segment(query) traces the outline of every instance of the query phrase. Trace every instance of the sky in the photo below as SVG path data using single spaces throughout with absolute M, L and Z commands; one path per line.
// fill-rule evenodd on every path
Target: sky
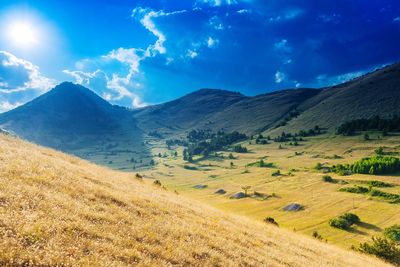
M 157 0 L 84 0 L 53 1 L 47 0 L 0 0 L 0 113 L 9 110 L 25 103 L 46 92 L 62 81 L 70 81 L 81 84 L 91 89 L 111 103 L 133 108 L 169 101 L 201 88 L 214 88 L 238 91 L 246 95 L 254 95 L 283 89 L 308 87 L 319 88 L 340 83 L 399 60 L 400 50 L 400 2 L 396 0 L 338 0 L 334 1 L 308 0 Z

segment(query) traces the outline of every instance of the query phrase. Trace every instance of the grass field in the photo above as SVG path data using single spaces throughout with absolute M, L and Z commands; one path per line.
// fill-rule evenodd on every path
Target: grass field
M 383 191 L 400 194 L 400 175 L 381 176 L 356 174 L 348 176 L 340 176 L 333 173 L 327 174 L 334 178 L 347 181 L 347 185 L 322 182 L 323 172 L 315 170 L 316 164 L 333 165 L 340 163 L 351 163 L 365 156 L 373 155 L 376 148 L 382 146 L 385 152 L 395 156 L 400 154 L 400 136 L 381 137 L 379 133 L 369 132 L 371 140 L 367 141 L 363 140 L 363 135 L 347 137 L 339 136 L 330 133 L 308 138 L 298 146 L 291 146 L 286 143 L 276 143 L 271 141 L 266 145 L 255 145 L 254 139 L 250 145 L 248 141 L 241 143 L 251 151 L 243 154 L 233 153 L 235 159 L 228 159 L 229 152 L 223 152 L 224 158 L 212 158 L 196 161 L 192 164 L 186 163 L 180 158 L 159 158 L 156 169 L 145 171 L 146 177 L 160 180 L 166 187 L 188 197 L 199 200 L 220 209 L 261 221 L 267 216 L 272 217 L 278 222 L 281 227 L 309 236 L 316 230 L 329 243 L 345 248 L 353 246 L 358 246 L 360 242 L 367 241 L 374 235 L 380 235 L 384 228 L 400 222 L 400 204 L 391 204 L 386 201 L 361 195 L 344 192 L 338 192 L 340 188 L 358 184 L 364 180 L 379 180 L 396 185 L 389 188 L 378 188 Z M 362 224 L 355 226 L 350 231 L 346 231 L 330 227 L 327 222 L 332 218 L 347 212 L 351 212 L 356 214 L 361 218 Z M 268 195 L 268 199 L 257 198 L 229 199 L 232 194 L 242 191 L 242 186 L 251 186 L 249 193 L 255 191 Z M 304 206 L 303 210 L 296 212 L 286 212 L 281 209 L 291 203 L 298 203 Z M 248 165 L 261 159 L 266 163 L 272 163 L 273 167 L 249 167 Z M 153 148 L 153 154 L 166 152 L 164 146 L 161 142 L 158 147 Z M 223 195 L 213 194 L 219 189 L 223 189 L 228 192 Z M 195 189 L 195 185 L 207 185 L 202 189 Z M 273 175 L 278 169 L 281 175 Z M 192 168 L 184 168 L 185 164 Z M 282 150 L 277 147 L 282 144 Z
M 83 160 L 21 141 L 12 137 L 0 135 L 0 266 L 142 266 L 268 266 L 388 266 L 382 262 L 364 255 L 339 249 L 325 243 L 300 236 L 267 224 L 226 213 L 168 191 L 159 186 L 152 185 L 150 180 L 141 181 L 131 173 L 118 172 L 91 164 Z M 180 185 L 182 193 L 187 185 Z M 246 201 L 237 206 L 246 207 Z

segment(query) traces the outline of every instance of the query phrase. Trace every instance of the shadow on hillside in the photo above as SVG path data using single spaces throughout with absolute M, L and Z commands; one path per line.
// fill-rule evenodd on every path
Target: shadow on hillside
M 347 231 L 351 233 L 362 235 L 367 235 L 367 233 L 363 231 L 350 227 Z
M 361 227 L 366 229 L 371 230 L 378 232 L 380 232 L 382 229 L 375 225 L 364 222 L 359 222 L 357 225 Z

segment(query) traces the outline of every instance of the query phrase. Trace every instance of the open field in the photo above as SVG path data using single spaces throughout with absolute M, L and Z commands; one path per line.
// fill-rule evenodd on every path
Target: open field
M 223 152 L 224 158 L 213 158 L 197 161 L 193 164 L 185 163 L 182 159 L 160 158 L 155 170 L 145 171 L 146 177 L 158 179 L 171 190 L 176 190 L 181 194 L 201 201 L 221 209 L 261 221 L 266 217 L 273 217 L 281 227 L 310 236 L 315 230 L 329 243 L 348 249 L 352 246 L 358 246 L 360 242 L 367 241 L 374 235 L 380 235 L 384 228 L 400 222 L 400 204 L 391 204 L 386 201 L 361 195 L 344 192 L 339 192 L 339 188 L 351 186 L 367 180 L 376 180 L 392 183 L 393 187 L 378 189 L 383 191 L 400 194 L 400 175 L 379 176 L 354 174 L 349 176 L 340 176 L 334 173 L 327 174 L 334 178 L 346 181 L 346 185 L 323 182 L 322 178 L 325 174 L 314 169 L 317 163 L 330 166 L 340 163 L 351 163 L 365 156 L 373 155 L 376 148 L 382 146 L 385 152 L 392 155 L 399 155 L 400 149 L 400 136 L 381 137 L 379 133 L 370 132 L 370 141 L 364 141 L 362 135 L 348 137 L 338 136 L 330 133 L 308 138 L 298 146 L 291 146 L 286 143 L 278 143 L 271 141 L 266 145 L 245 142 L 241 143 L 249 149 L 249 153 L 232 153 L 235 159 L 228 159 L 229 152 Z M 328 225 L 329 220 L 346 212 L 356 213 L 361 219 L 363 223 L 348 231 L 333 228 Z M 251 186 L 249 193 L 257 192 L 267 194 L 268 198 L 255 198 L 229 199 L 232 194 L 242 191 L 242 186 Z M 286 212 L 281 209 L 291 203 L 298 203 L 304 206 L 303 210 L 296 212 Z M 247 166 L 261 159 L 266 163 L 272 163 L 272 167 L 265 167 Z M 165 151 L 161 142 L 153 154 Z M 227 193 L 222 195 L 214 194 L 219 189 L 224 189 Z M 196 189 L 195 185 L 206 185 L 206 188 Z M 185 170 L 185 164 L 193 167 Z M 273 175 L 278 169 L 281 175 Z M 277 147 L 282 144 L 282 150 Z
M 137 178 L 130 173 L 116 172 L 49 149 L 45 149 L 11 137 L 0 135 L 0 265 L 5 266 L 124 266 L 128 265 L 149 266 L 174 265 L 183 266 L 286 266 L 290 265 L 303 266 L 387 266 L 382 262 L 354 252 L 345 251 L 328 244 L 300 236 L 267 224 L 228 214 L 175 194 Z

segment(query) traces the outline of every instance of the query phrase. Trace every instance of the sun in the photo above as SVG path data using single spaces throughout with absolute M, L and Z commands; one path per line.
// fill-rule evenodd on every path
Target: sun
M 38 31 L 31 23 L 27 22 L 16 22 L 11 24 L 10 24 L 8 28 L 8 37 L 12 43 L 13 42 L 16 45 L 22 47 L 31 47 L 37 44 L 39 40 L 39 35 Z

